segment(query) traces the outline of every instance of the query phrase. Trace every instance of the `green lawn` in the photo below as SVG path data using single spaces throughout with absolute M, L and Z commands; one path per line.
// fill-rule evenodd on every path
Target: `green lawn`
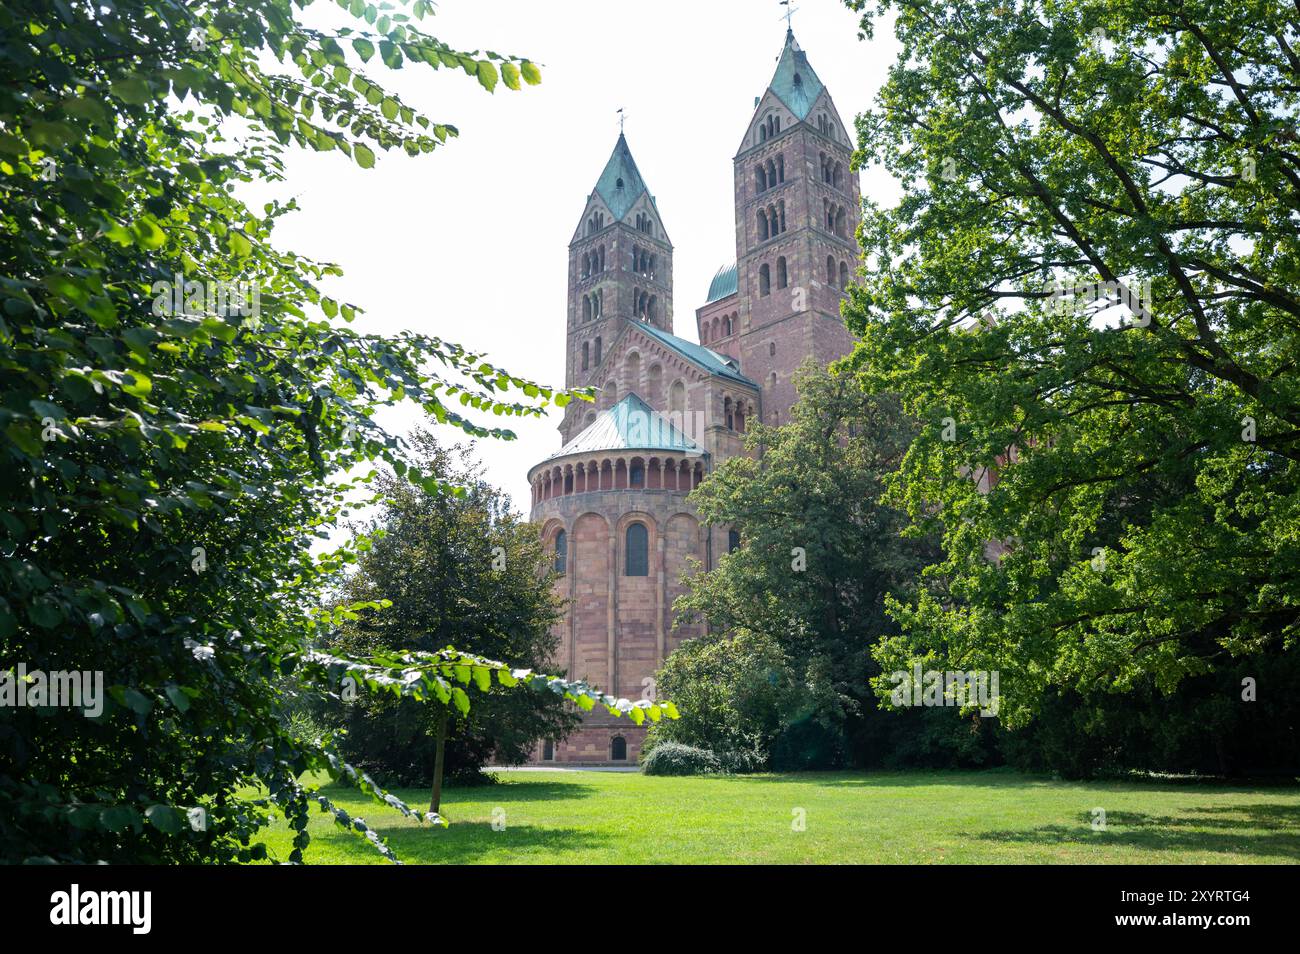
M 502 785 L 448 791 L 442 807 L 453 823 L 449 829 L 421 826 L 344 788 L 328 789 L 337 803 L 377 828 L 406 863 L 996 863 L 1295 863 L 1300 860 L 1300 787 L 1235 786 L 1167 781 L 1062 782 L 1001 771 L 983 772 L 826 773 L 698 778 L 669 778 L 607 773 L 502 773 Z M 313 819 L 307 863 L 386 863 L 363 840 L 343 832 L 323 813 Z M 275 858 L 288 857 L 291 833 L 279 821 L 268 839 Z M 414 806 L 427 806 L 427 792 L 403 789 L 395 793 Z M 1106 831 L 1092 830 L 1093 809 L 1105 809 Z M 792 831 L 798 808 L 804 810 L 805 831 Z M 495 809 L 503 810 L 504 830 L 492 828 Z

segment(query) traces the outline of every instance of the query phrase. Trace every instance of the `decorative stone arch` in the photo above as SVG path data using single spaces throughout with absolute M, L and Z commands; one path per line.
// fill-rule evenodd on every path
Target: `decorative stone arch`
M 631 349 L 624 358 L 624 375 L 627 392 L 642 393 L 641 378 L 641 355 L 638 349 Z
M 651 363 L 647 371 L 647 397 L 652 406 L 660 406 L 663 399 L 662 388 L 663 372 L 662 365 L 656 361 Z
M 684 379 L 676 378 L 670 387 L 669 402 L 668 406 L 670 415 L 675 414 L 685 415 L 686 406 L 686 385 Z
M 637 455 L 628 459 L 628 487 L 635 489 L 646 489 L 647 465 L 644 457 Z
M 541 539 L 550 565 L 558 572 L 562 573 L 567 571 L 569 538 L 567 525 L 561 518 L 553 517 L 545 521 L 541 530 Z M 564 544 L 565 548 L 564 557 L 565 568 L 560 567 L 560 555 L 556 548 L 560 534 L 564 534 Z
M 628 577 L 628 531 L 634 523 L 644 526 L 646 531 L 645 564 L 646 573 L 632 575 L 634 579 L 638 577 L 654 578 L 657 574 L 657 562 L 654 557 L 657 551 L 660 530 L 653 514 L 638 509 L 621 514 L 615 525 L 615 532 L 617 543 L 617 559 L 616 576 L 621 580 Z

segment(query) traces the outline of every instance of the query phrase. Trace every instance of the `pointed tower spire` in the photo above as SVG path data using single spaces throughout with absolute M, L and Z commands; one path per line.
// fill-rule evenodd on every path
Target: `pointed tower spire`
M 824 87 L 797 41 L 792 29 L 787 29 L 784 47 L 778 59 L 778 66 L 768 87 L 800 121 L 806 118 Z
M 612 350 L 625 324 L 632 322 L 672 332 L 672 247 L 653 198 L 633 157 L 622 131 L 587 201 L 569 247 L 569 300 L 567 334 L 566 386 L 602 385 L 609 377 Z M 584 426 L 586 411 L 571 403 L 559 428 L 566 441 Z
M 648 190 L 631 154 L 625 135 L 621 130 L 618 139 L 608 161 L 597 182 L 595 189 L 612 213 L 616 222 L 624 218 L 640 196 Z

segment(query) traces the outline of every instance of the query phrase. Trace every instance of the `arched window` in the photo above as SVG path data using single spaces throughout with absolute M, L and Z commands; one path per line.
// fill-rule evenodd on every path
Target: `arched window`
M 685 387 L 683 382 L 679 380 L 673 383 L 670 390 L 670 413 L 683 414 L 685 402 Z
M 768 264 L 764 263 L 759 270 L 759 294 L 761 298 L 770 294 L 770 269 Z
M 779 220 L 779 231 L 783 233 L 786 229 L 786 221 L 784 200 L 780 200 L 778 204 Z
M 783 155 L 779 155 L 776 160 L 777 168 L 777 180 L 780 184 L 784 182 L 784 164 Z
M 784 256 L 777 258 L 777 288 L 785 288 L 788 284 L 788 277 L 786 260 Z
M 828 256 L 826 260 L 826 281 L 828 285 L 834 286 L 836 281 L 836 268 L 833 256 Z
M 592 318 L 592 312 L 591 299 L 587 296 L 583 295 L 583 321 L 590 321 Z
M 724 399 L 724 408 L 725 424 L 728 429 L 734 429 L 733 407 L 731 398 L 729 396 Z
M 840 287 L 846 290 L 849 283 L 849 274 L 846 262 L 841 261 L 839 265 L 839 269 Z
M 734 328 L 732 316 L 727 316 L 724 320 L 724 335 L 729 336 L 733 334 Z
M 582 347 L 582 362 L 581 366 L 583 371 L 589 370 L 589 342 L 583 342 Z
M 610 757 L 611 761 L 627 761 L 627 744 L 625 739 L 621 736 L 616 736 L 611 740 L 610 749 Z
M 543 751 L 542 757 L 544 761 L 554 761 L 554 743 L 550 740 L 544 740 Z
M 734 529 L 728 531 L 728 553 L 733 552 L 740 548 L 740 535 L 738 531 Z
M 625 531 L 625 576 L 648 576 L 648 532 L 646 526 L 641 523 L 631 523 Z
M 641 388 L 640 377 L 640 366 L 641 360 L 639 354 L 635 352 L 627 356 L 625 363 L 625 375 L 626 385 L 628 390 L 640 392 Z
M 775 341 L 771 341 L 773 342 L 769 342 L 769 356 L 773 358 L 776 354 L 776 345 Z
M 634 487 L 644 487 L 645 483 L 645 471 L 644 464 L 639 460 L 632 463 L 629 469 L 629 486 Z
M 760 193 L 766 190 L 767 184 L 766 172 L 764 166 L 760 163 L 756 169 L 756 191 Z
M 769 236 L 769 231 L 768 218 L 765 210 L 761 209 L 757 212 L 758 231 L 759 241 L 766 240 Z
M 567 534 L 565 530 L 561 530 L 555 535 L 554 546 L 554 569 L 556 573 L 562 575 L 566 573 L 567 569 Z
M 597 366 L 601 363 L 602 355 L 602 340 L 600 336 L 597 336 L 595 340 L 594 357 L 594 362 Z
M 835 226 L 835 234 L 841 237 L 845 237 L 846 227 L 846 214 L 843 207 L 839 207 L 836 213 Z

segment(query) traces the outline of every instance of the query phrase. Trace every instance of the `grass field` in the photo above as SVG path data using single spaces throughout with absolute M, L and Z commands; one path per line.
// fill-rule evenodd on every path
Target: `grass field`
M 376 828 L 408 863 L 1300 863 L 1300 788 L 1217 785 L 1167 781 L 1062 782 L 994 770 L 985 772 L 830 773 L 684 778 L 581 772 L 506 772 L 500 785 L 448 791 L 442 806 L 452 823 L 450 829 L 424 827 L 347 789 L 330 788 L 335 801 Z M 312 819 L 308 864 L 387 863 L 358 837 L 343 832 L 324 814 Z M 278 821 L 268 840 L 274 856 L 284 859 L 290 851 L 290 831 Z M 402 789 L 396 793 L 414 807 L 427 807 L 427 792 Z M 1093 830 L 1096 808 L 1105 809 L 1106 830 Z M 505 828 L 493 830 L 494 810 Z M 800 814 L 805 830 L 792 830 Z

